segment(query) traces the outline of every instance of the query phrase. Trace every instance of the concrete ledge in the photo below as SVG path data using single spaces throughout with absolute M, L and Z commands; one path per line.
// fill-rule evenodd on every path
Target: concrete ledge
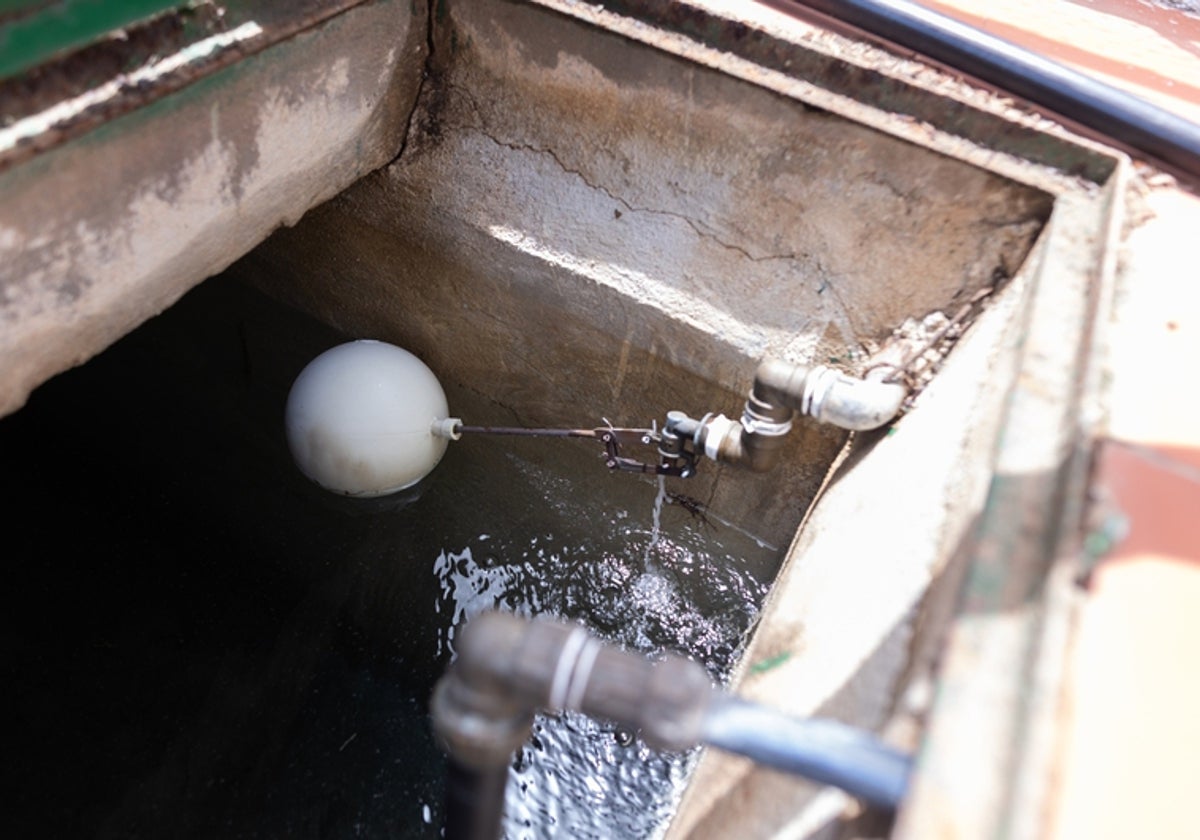
M 426 22 L 407 2 L 375 2 L 351 10 L 0 174 L 0 305 L 0 415 L 19 409 L 32 389 L 51 376 L 88 359 L 146 319 L 162 311 L 193 285 L 226 267 L 282 224 L 293 224 L 308 209 L 394 157 L 399 149 L 420 81 L 426 50 Z

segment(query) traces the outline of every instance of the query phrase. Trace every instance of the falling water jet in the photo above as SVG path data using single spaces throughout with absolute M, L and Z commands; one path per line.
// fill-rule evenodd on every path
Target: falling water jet
M 644 555 L 644 561 L 647 571 L 653 570 L 654 564 L 652 560 L 652 553 L 659 540 L 661 531 L 661 512 L 666 495 L 665 484 L 665 477 L 661 475 L 657 479 L 658 489 L 653 506 L 652 517 L 652 528 L 649 540 Z

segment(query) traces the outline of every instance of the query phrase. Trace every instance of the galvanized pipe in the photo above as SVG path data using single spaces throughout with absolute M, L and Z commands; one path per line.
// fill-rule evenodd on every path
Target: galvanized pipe
M 531 621 L 507 613 L 489 612 L 476 617 L 460 636 L 457 658 L 435 689 L 432 706 L 435 729 L 451 753 L 470 766 L 483 767 L 505 762 L 527 736 L 534 709 L 573 710 L 596 717 L 619 721 L 640 731 L 647 743 L 660 750 L 683 750 L 698 743 L 702 718 L 713 688 L 705 670 L 695 662 L 669 654 L 656 661 L 605 644 L 588 634 L 583 626 L 548 620 Z M 471 740 L 461 742 L 462 722 L 470 721 Z M 484 729 L 479 720 L 491 721 Z
M 708 415 L 697 421 L 680 412 L 669 412 L 665 429 L 692 439 L 697 450 L 713 460 L 738 465 L 756 471 L 766 471 L 776 464 L 796 412 L 850 431 L 863 431 L 882 427 L 898 415 L 909 392 L 907 386 L 887 379 L 893 368 L 879 368 L 878 373 L 861 379 L 824 366 L 795 365 L 781 360 L 767 359 L 760 364 L 740 422 L 721 415 Z
M 467 766 L 451 757 L 448 763 L 445 798 L 445 840 L 496 840 L 499 836 L 503 813 L 508 770 L 508 763 L 493 767 L 479 768 Z
M 768 359 L 759 364 L 750 401 L 782 405 L 818 420 L 847 430 L 862 431 L 878 428 L 895 418 L 909 392 L 904 384 L 877 379 L 853 377 L 835 369 L 822 366 L 793 365 L 782 360 Z

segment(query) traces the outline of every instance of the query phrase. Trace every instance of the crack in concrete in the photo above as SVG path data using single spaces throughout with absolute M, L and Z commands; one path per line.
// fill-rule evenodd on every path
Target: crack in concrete
M 635 205 L 603 185 L 591 182 L 580 170 L 572 168 L 562 161 L 552 148 L 508 142 L 495 137 L 481 128 L 477 128 L 481 135 L 497 145 L 514 151 L 529 152 L 548 156 L 566 173 L 577 177 L 589 188 L 599 192 L 621 205 L 628 212 L 656 215 L 678 219 L 688 225 L 697 236 L 712 241 L 722 248 L 732 251 L 753 262 L 786 261 L 798 261 L 801 255 L 794 252 L 777 254 L 755 255 L 742 246 L 725 241 L 690 217 L 679 212 Z
M 846 332 L 848 336 L 858 335 L 859 331 L 854 323 L 849 310 L 840 290 L 834 281 L 833 273 L 825 265 L 821 259 L 815 258 L 816 272 L 820 285 L 817 290 L 817 295 L 823 295 L 827 290 L 835 304 L 838 313 L 841 317 L 831 319 L 831 323 L 836 323 L 839 328 Z
M 918 200 L 915 196 L 916 191 L 915 187 L 908 190 L 904 190 L 898 187 L 880 171 L 874 171 L 867 181 L 881 187 L 898 199 L 905 203 L 906 206 L 910 206 Z
M 831 271 L 810 253 L 796 251 L 771 254 L 755 254 L 744 246 L 726 241 L 701 222 L 681 212 L 638 205 L 604 185 L 593 181 L 582 171 L 565 162 L 553 147 L 518 142 L 497 137 L 488 129 L 486 111 L 466 87 L 443 77 L 439 80 L 442 96 L 455 99 L 464 107 L 457 120 L 451 119 L 442 127 L 465 134 L 473 132 L 501 149 L 547 157 L 564 173 L 578 179 L 587 188 L 604 196 L 619 206 L 618 217 L 627 213 L 642 213 L 675 219 L 687 225 L 697 237 L 714 243 L 721 248 L 753 263 L 788 261 L 794 263 L 815 265 L 815 272 L 805 271 L 804 276 L 810 280 L 815 276 L 819 284 L 818 295 L 828 292 L 831 320 L 847 335 L 858 334 L 849 316 L 849 310 Z M 419 116 L 416 112 L 410 117 L 410 124 L 417 124 Z
M 722 248 L 732 251 L 753 262 L 786 261 L 798 261 L 802 255 L 792 252 L 776 254 L 755 255 L 744 247 L 724 240 L 687 215 L 673 211 L 636 205 L 601 184 L 594 183 L 580 170 L 567 165 L 553 148 L 513 142 L 498 138 L 486 128 L 482 109 L 468 90 L 455 85 L 454 90 L 466 101 L 476 117 L 476 125 L 463 126 L 464 129 L 473 129 L 494 144 L 513 151 L 534 153 L 549 156 L 562 171 L 578 178 L 589 188 L 603 194 L 629 212 L 644 213 L 675 218 L 687 224 L 697 236 L 712 241 Z
M 405 129 L 398 150 L 391 160 L 381 168 L 385 169 L 398 162 L 404 155 L 415 132 L 418 116 L 424 110 L 421 103 L 429 80 L 433 74 L 434 46 L 434 21 L 436 0 L 426 0 L 426 55 L 422 66 L 421 75 L 406 121 Z

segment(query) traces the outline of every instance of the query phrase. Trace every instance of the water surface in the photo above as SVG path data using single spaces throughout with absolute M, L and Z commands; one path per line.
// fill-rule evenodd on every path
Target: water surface
M 426 700 L 453 654 L 455 634 L 481 608 L 577 618 L 607 639 L 650 653 L 668 649 L 700 659 L 716 680 L 725 677 L 777 566 L 779 552 L 714 519 L 707 525 L 676 505 L 662 504 L 655 529 L 656 482 L 604 470 L 598 444 L 575 440 L 466 440 L 453 445 L 432 477 L 401 497 L 367 503 L 338 499 L 313 488 L 291 465 L 282 438 L 282 405 L 290 381 L 308 359 L 340 338 L 276 306 L 209 283 L 92 362 L 39 388 L 25 410 L 0 421 L 0 486 L 12 537 L 4 599 L 2 667 L 12 709 L 5 719 L 4 837 L 439 837 L 444 758 L 429 732 Z M 508 837 L 645 837 L 660 830 L 692 757 L 656 754 L 607 723 L 568 715 L 538 717 L 533 738 L 513 759 L 506 830 Z M 473 423 L 510 422 L 501 410 L 450 387 L 453 408 Z M 563 418 L 569 426 L 599 418 Z

